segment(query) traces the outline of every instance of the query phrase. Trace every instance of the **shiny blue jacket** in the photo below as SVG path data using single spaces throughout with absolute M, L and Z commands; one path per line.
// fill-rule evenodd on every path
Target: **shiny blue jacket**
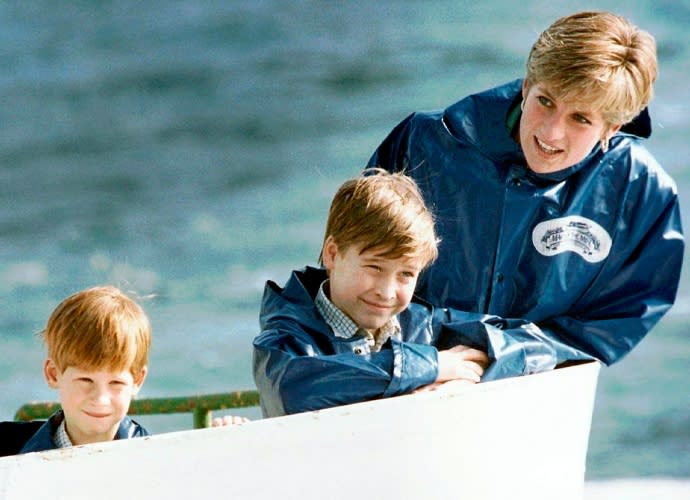
M 394 128 L 370 159 L 369 165 L 410 174 L 418 183 L 428 204 L 435 210 L 440 241 L 440 257 L 419 281 L 417 293 L 432 304 L 501 317 L 523 318 L 537 324 L 545 337 L 568 345 L 609 365 L 621 358 L 637 344 L 673 304 L 678 287 L 684 247 L 676 185 L 645 148 L 637 134 L 646 136 L 652 131 L 628 126 L 612 138 L 606 153 L 597 145 L 583 161 L 567 169 L 546 175 L 537 174 L 528 169 L 520 146 L 512 139 L 506 123 L 509 112 L 520 103 L 521 79 L 461 100 L 442 111 L 411 114 Z
M 390 339 L 379 352 L 371 353 L 365 338 L 344 339 L 336 337 L 318 311 L 314 301 L 320 285 L 327 277 L 325 270 L 307 267 L 293 273 L 283 289 L 270 280 L 265 286 L 260 317 L 261 333 L 254 339 L 253 374 L 259 392 L 264 416 L 272 417 L 404 394 L 435 381 L 438 374 L 438 351 L 460 344 L 473 346 L 488 352 L 491 363 L 482 380 L 490 380 L 551 369 L 555 359 L 583 360 L 592 358 L 544 336 L 536 326 L 524 320 L 511 320 L 435 307 L 415 298 L 407 309 L 398 315 L 401 326 L 402 340 Z
M 58 410 L 47 420 L 31 434 L 26 434 L 39 425 L 38 421 L 26 422 L 3 422 L 1 427 L 0 438 L 4 441 L 13 442 L 16 450 L 6 450 L 3 446 L 3 455 L 28 453 L 56 449 L 52 439 L 64 416 L 62 410 Z M 149 432 L 143 427 L 131 419 L 126 415 L 122 420 L 114 439 L 127 439 L 137 437 L 148 436 Z M 20 441 L 25 441 L 22 445 Z

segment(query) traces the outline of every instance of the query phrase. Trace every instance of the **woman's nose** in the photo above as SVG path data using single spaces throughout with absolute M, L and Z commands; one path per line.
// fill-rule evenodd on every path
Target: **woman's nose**
M 544 140 L 557 140 L 561 139 L 565 136 L 566 122 L 566 117 L 561 113 L 554 113 L 546 118 L 542 130 L 542 136 Z

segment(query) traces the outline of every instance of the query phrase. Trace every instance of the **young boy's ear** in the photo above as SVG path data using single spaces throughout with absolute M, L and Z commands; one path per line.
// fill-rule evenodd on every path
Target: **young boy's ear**
M 143 384 L 148 372 L 148 370 L 147 366 L 144 366 L 141 370 L 138 375 L 134 377 L 134 385 L 133 383 L 134 389 L 133 394 L 135 394 L 136 395 Z
M 44 377 L 49 387 L 55 389 L 57 388 L 58 380 L 58 376 L 60 372 L 57 366 L 53 360 L 49 358 L 47 358 L 44 363 Z

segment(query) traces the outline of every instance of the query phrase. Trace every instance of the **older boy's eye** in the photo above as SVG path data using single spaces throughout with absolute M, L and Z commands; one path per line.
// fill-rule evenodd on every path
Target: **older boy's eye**
M 589 119 L 582 115 L 578 114 L 576 114 L 574 118 L 575 118 L 576 121 L 582 124 L 588 125 L 592 123 L 591 122 Z

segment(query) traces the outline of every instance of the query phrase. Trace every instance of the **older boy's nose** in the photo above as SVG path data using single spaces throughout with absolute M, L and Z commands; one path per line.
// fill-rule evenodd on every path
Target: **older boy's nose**
M 391 279 L 384 278 L 378 281 L 377 293 L 380 297 L 387 300 L 395 297 L 395 293 L 396 287 L 395 280 Z

